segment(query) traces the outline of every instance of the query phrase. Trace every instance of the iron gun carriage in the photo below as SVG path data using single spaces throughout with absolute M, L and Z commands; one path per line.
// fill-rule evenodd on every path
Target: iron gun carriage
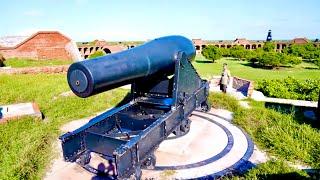
M 127 84 L 131 84 L 131 98 L 129 102 L 121 106 L 111 109 L 92 119 L 88 123 L 72 132 L 68 132 L 60 137 L 62 144 L 64 160 L 71 162 L 77 162 L 83 166 L 87 166 L 91 158 L 90 153 L 96 153 L 107 159 L 114 159 L 119 179 L 134 177 L 139 179 L 141 175 L 141 168 L 151 169 L 155 166 L 156 160 L 154 153 L 158 146 L 163 141 L 172 133 L 177 136 L 183 135 L 189 131 L 190 125 L 189 115 L 197 108 L 204 111 L 208 110 L 207 98 L 209 89 L 208 82 L 201 79 L 190 62 L 195 58 L 195 49 L 193 43 L 187 38 L 180 36 L 167 36 L 150 41 L 140 46 L 131 49 L 90 60 L 77 62 L 71 65 L 68 71 L 67 77 L 70 88 L 76 95 L 83 98 Z

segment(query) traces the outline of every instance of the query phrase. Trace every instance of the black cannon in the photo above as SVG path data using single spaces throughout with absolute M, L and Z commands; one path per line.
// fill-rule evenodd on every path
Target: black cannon
M 156 162 L 154 152 L 158 145 L 172 133 L 177 136 L 185 135 L 189 130 L 190 126 L 189 116 L 196 108 L 204 111 L 208 110 L 207 98 L 209 90 L 208 82 L 200 78 L 191 63 L 195 56 L 195 49 L 193 43 L 188 39 L 181 36 L 168 36 L 153 40 L 142 45 L 128 50 L 94 59 L 74 63 L 70 67 L 67 75 L 69 86 L 75 94 L 83 98 L 127 84 L 131 84 L 131 100 L 124 105 L 111 109 L 92 119 L 86 124 L 75 131 L 66 133 L 60 137 L 62 144 L 64 159 L 70 162 L 76 162 L 87 168 L 92 153 L 96 153 L 107 159 L 112 159 L 116 166 L 118 179 L 133 178 L 139 179 L 141 175 L 141 168 L 153 169 Z

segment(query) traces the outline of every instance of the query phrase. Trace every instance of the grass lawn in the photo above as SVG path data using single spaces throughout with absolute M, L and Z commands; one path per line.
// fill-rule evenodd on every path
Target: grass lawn
M 209 78 L 214 75 L 220 75 L 222 70 L 223 63 L 227 63 L 230 70 L 232 76 L 236 76 L 247 79 L 255 81 L 259 81 L 263 79 L 281 79 L 290 76 L 294 77 L 297 79 L 305 79 L 309 78 L 316 79 L 314 78 L 320 79 L 320 69 L 316 69 L 317 67 L 313 64 L 304 62 L 296 67 L 279 69 L 280 70 L 271 70 L 256 68 L 251 67 L 249 62 L 245 61 L 238 61 L 226 58 L 223 58 L 219 60 L 215 61 L 215 63 L 211 63 L 211 61 L 207 60 L 201 55 L 197 55 L 194 63 L 193 64 L 197 70 L 200 75 L 206 78 Z
M 102 111 L 113 106 L 118 102 L 126 95 L 127 90 L 117 89 L 110 91 L 88 98 L 84 99 L 74 96 L 67 97 L 59 96 L 62 92 L 70 91 L 66 81 L 66 75 L 56 74 L 52 75 L 42 74 L 37 75 L 0 75 L 0 104 L 7 104 L 34 101 L 38 103 L 41 111 L 45 117 L 45 121 L 28 118 L 12 121 L 0 125 L 0 179 L 41 179 L 49 162 L 55 155 L 52 151 L 52 144 L 61 133 L 59 129 L 62 125 L 72 120 L 87 117 L 97 112 Z
M 44 66 L 61 65 L 65 65 L 73 63 L 71 62 L 73 61 L 65 60 L 37 60 L 33 59 L 17 58 L 9 58 L 4 62 L 5 64 L 5 66 L 10 66 L 15 68 L 26 67 L 37 67 Z
M 227 109 L 235 113 L 233 122 L 243 128 L 250 136 L 254 141 L 257 146 L 265 151 L 275 159 L 260 165 L 257 168 L 253 169 L 240 178 L 249 179 L 281 179 L 281 177 L 294 177 L 294 179 L 300 179 L 307 174 L 303 172 L 289 167 L 287 162 L 291 162 L 295 164 L 309 165 L 311 168 L 320 169 L 320 130 L 311 126 L 295 116 L 295 114 L 286 114 L 270 109 L 265 108 L 264 102 L 248 101 L 252 109 L 245 109 L 241 107 L 236 99 L 221 93 L 214 93 L 209 95 L 209 100 L 213 107 Z M 239 177 L 235 177 L 235 179 L 239 179 Z

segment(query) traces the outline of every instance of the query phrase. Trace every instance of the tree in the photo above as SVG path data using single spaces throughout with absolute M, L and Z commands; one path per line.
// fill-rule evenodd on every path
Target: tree
M 275 44 L 272 42 L 265 42 L 264 47 L 263 45 L 263 50 L 267 52 L 273 52 L 275 49 Z
M 216 60 L 221 58 L 222 56 L 220 49 L 217 47 L 212 45 L 208 45 L 207 47 L 202 50 L 202 54 L 205 58 L 213 61 L 214 62 Z
M 257 55 L 255 61 L 251 60 L 254 63 L 258 63 L 258 65 L 265 67 L 271 67 L 273 68 L 282 66 L 287 65 L 296 65 L 301 63 L 302 61 L 302 59 L 298 57 L 281 53 L 275 52 L 264 52 L 260 55 Z
M 225 57 L 230 57 L 230 49 L 226 48 L 221 48 L 219 49 L 220 51 L 222 56 Z
M 246 58 L 246 53 L 247 55 L 248 50 L 245 50 L 243 46 L 233 46 L 230 50 L 230 54 L 231 56 L 239 59 L 240 60 Z
M 319 47 L 315 47 L 312 43 L 308 43 L 306 44 L 299 45 L 297 44 L 293 44 L 283 50 L 283 51 L 285 54 L 289 54 L 294 56 L 301 57 L 304 59 L 308 59 L 310 60 L 315 59 L 320 57 L 320 49 Z
M 101 50 L 97 50 L 99 51 L 96 51 L 93 53 L 89 55 L 88 59 L 92 59 L 102 56 L 103 56 L 107 54 L 103 51 Z
M 279 67 L 281 64 L 281 56 L 280 58 L 279 53 L 273 52 L 266 52 L 264 53 L 263 53 L 261 57 L 258 60 L 259 64 L 265 67 L 271 66 L 272 68 L 277 67 Z
M 0 67 L 6 66 L 5 65 L 4 63 L 5 59 L 4 57 L 1 53 L 0 55 Z

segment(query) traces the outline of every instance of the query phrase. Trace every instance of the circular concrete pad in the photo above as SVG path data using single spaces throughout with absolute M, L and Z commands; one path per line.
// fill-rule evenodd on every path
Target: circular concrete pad
M 217 115 L 213 110 L 208 113 L 194 112 L 190 119 L 192 121 L 190 131 L 187 135 L 179 138 L 167 140 L 161 143 L 155 153 L 157 161 L 155 170 L 143 170 L 143 175 L 142 179 L 149 178 L 157 178 L 161 177 L 167 179 L 188 179 L 210 177 L 217 177 L 222 176 L 232 171 L 243 171 L 253 151 L 253 144 L 249 137 L 240 129 L 229 122 L 229 120 L 220 115 Z
M 231 124 L 232 116 L 232 112 L 220 109 L 211 109 L 209 113 L 204 113 L 195 111 L 190 118 L 191 122 L 191 127 L 189 133 L 179 138 L 172 137 L 162 142 L 155 153 L 157 160 L 155 170 L 142 170 L 142 179 L 188 179 L 201 178 L 210 179 L 222 176 L 236 170 L 243 171 L 251 164 L 248 160 L 253 152 L 253 144 L 249 137 L 239 128 Z M 59 157 L 53 161 L 52 165 L 46 175 L 44 179 L 48 180 L 59 179 L 90 179 L 95 175 L 76 164 L 63 161 L 60 142 L 57 140 L 57 150 L 59 153 Z M 88 119 L 74 121 L 67 124 L 61 129 L 64 131 L 71 131 L 85 124 L 90 118 Z M 90 165 L 95 168 L 102 162 L 107 165 L 107 161 L 100 157 L 94 155 L 91 160 Z M 253 157 L 262 159 L 255 153 Z M 254 162 L 251 157 L 250 161 Z

